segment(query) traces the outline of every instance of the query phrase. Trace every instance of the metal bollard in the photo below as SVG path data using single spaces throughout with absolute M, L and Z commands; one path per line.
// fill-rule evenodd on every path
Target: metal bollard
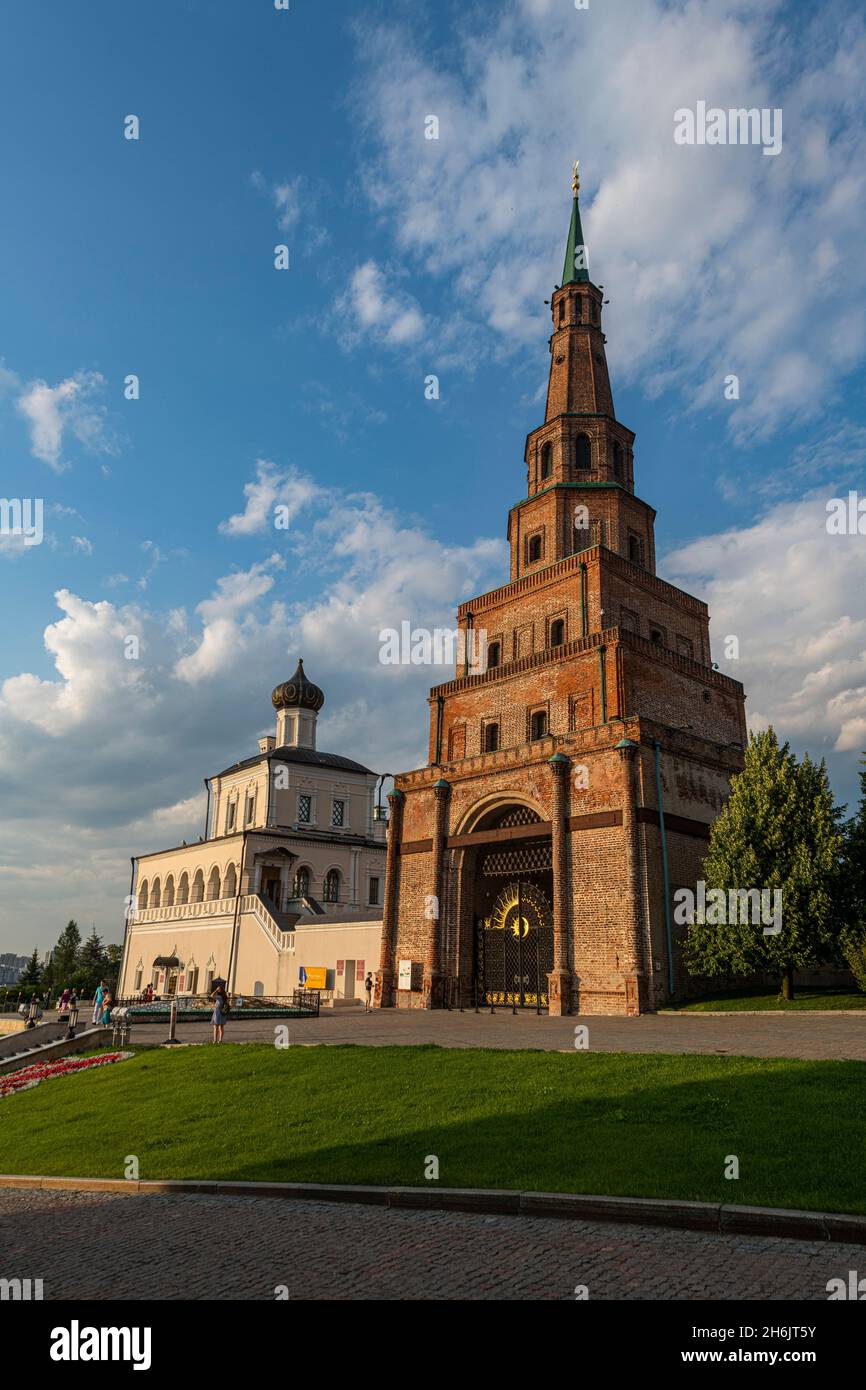
M 178 1040 L 176 1036 L 177 1018 L 177 1014 L 178 1006 L 176 997 L 173 997 L 170 1004 L 169 1036 L 166 1040 L 166 1045 L 178 1045 Z

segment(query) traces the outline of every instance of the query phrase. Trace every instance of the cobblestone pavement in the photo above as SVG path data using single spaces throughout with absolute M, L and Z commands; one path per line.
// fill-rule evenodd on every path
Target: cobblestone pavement
M 528 1011 L 487 1013 L 408 1010 L 376 1010 L 366 1016 L 362 1008 L 324 1010 L 318 1019 L 288 1020 L 290 1043 L 393 1045 L 436 1043 L 445 1047 L 479 1047 L 558 1050 L 573 1050 L 575 1025 L 584 1024 L 588 1028 L 590 1051 L 641 1053 L 698 1053 L 764 1057 L 866 1060 L 866 1015 L 814 1016 L 807 1013 L 764 1016 L 645 1015 L 637 1018 L 581 1017 L 548 1018 Z M 265 1021 L 240 1021 L 236 1016 L 226 1025 L 225 1042 L 274 1041 L 274 1025 Z M 179 1024 L 177 1037 L 184 1042 L 209 1041 L 212 1031 L 207 1024 Z M 156 1041 L 167 1035 L 167 1023 L 134 1025 L 133 1042 Z
M 863 1247 L 565 1220 L 387 1209 L 370 1206 L 195 1195 L 134 1196 L 0 1189 L 0 1277 L 43 1278 L 45 1299 L 191 1299 L 270 1300 L 280 1284 L 297 1300 L 574 1299 L 577 1285 L 585 1285 L 591 1300 L 827 1299 L 826 1282 L 862 1265 Z

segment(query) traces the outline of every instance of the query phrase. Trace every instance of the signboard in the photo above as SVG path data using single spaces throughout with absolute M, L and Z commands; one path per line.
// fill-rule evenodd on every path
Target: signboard
M 400 960 L 398 967 L 398 989 L 402 989 L 411 990 L 413 981 L 413 962 L 410 960 Z
M 301 987 L 323 990 L 327 988 L 327 967 L 307 967 L 301 966 L 299 972 L 299 983 Z

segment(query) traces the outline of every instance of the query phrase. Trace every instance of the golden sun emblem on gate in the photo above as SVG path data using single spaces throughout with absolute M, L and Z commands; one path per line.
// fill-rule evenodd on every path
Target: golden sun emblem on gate
M 508 931 L 518 940 L 525 940 L 531 930 L 541 928 L 547 924 L 549 909 L 545 897 L 535 885 L 528 883 L 519 888 L 516 882 L 508 885 L 500 894 L 489 917 L 485 921 L 484 926 L 489 929 Z

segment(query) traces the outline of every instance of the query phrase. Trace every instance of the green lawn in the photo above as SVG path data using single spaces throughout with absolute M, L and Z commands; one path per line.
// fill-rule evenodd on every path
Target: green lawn
M 863 1143 L 863 1100 L 866 1064 L 741 1058 L 418 1048 L 333 1047 L 276 1049 L 265 1044 L 139 1052 L 134 1059 L 95 1072 L 43 1082 L 37 1089 L 0 1100 L 0 1173 L 123 1177 L 126 1155 L 138 1155 L 141 1178 L 220 1178 L 425 1186 L 425 1157 L 438 1156 L 441 1185 L 637 1195 L 866 1212 L 866 1147 Z M 729 1153 L 740 1157 L 740 1181 L 723 1180 L 724 1162 Z
M 792 1001 L 784 1001 L 775 989 L 755 993 L 747 991 L 708 996 L 678 1005 L 676 1010 L 690 1012 L 759 1010 L 766 1011 L 855 1010 L 866 1011 L 866 994 L 805 987 L 801 990 L 795 989 L 796 998 Z

